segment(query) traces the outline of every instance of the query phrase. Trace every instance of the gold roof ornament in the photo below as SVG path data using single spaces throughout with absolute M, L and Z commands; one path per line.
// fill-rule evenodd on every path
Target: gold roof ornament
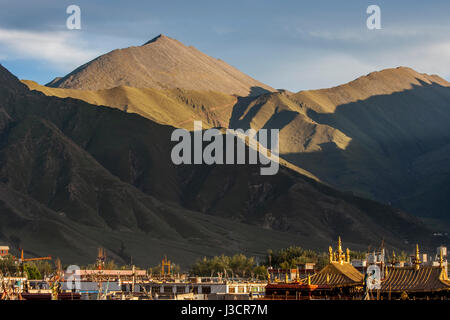
M 419 247 L 417 243 L 416 245 L 415 260 L 414 259 L 415 269 L 418 270 L 419 270 L 421 261 L 420 262 L 420 258 Z
M 341 238 L 339 235 L 338 240 L 338 249 L 337 253 L 338 255 L 338 259 L 339 263 L 341 263 L 342 265 L 343 259 L 343 254 Z
M 288 272 L 286 269 L 285 278 L 285 283 L 288 283 Z
M 308 285 L 311 285 L 311 277 L 312 276 L 308 275 L 307 282 Z
M 396 256 L 395 251 L 393 251 L 392 256 L 392 265 L 394 266 L 396 263 Z
M 443 254 L 443 250 L 441 247 L 440 249 L 439 262 L 440 268 L 444 268 L 444 263 Z
M 342 243 L 340 235 L 338 238 L 338 243 L 337 250 L 333 252 L 333 250 L 332 246 L 329 246 L 328 253 L 329 251 L 329 263 L 336 262 L 340 262 L 338 263 L 343 264 L 345 262 L 350 262 L 350 251 L 347 247 L 345 254 L 342 248 Z

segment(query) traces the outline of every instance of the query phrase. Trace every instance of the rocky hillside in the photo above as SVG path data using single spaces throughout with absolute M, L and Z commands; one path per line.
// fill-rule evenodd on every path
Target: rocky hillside
M 135 114 L 130 114 L 117 109 L 91 105 L 80 100 L 49 97 L 35 91 L 30 91 L 1 66 L 0 71 L 1 142 L 0 147 L 0 186 L 1 208 L 0 241 L 8 243 L 14 248 L 23 247 L 31 254 L 60 256 L 66 261 L 81 263 L 92 262 L 98 245 L 106 247 L 113 257 L 123 263 L 132 256 L 135 262 L 143 264 L 156 263 L 164 253 L 183 263 L 189 263 L 199 256 L 238 252 L 263 255 L 266 249 L 298 244 L 305 247 L 325 250 L 332 239 L 341 234 L 353 248 L 365 249 L 367 245 L 378 245 L 383 238 L 387 245 L 398 248 L 408 247 L 408 242 L 419 241 L 426 246 L 432 246 L 431 231 L 419 221 L 404 213 L 381 204 L 337 191 L 285 167 L 276 176 L 260 176 L 257 165 L 215 166 L 174 166 L 169 158 L 172 145 L 170 138 L 173 127 L 161 125 Z
M 142 89 L 120 87 L 104 91 L 90 91 L 47 88 L 27 81 L 30 88 L 61 97 L 73 96 L 92 103 L 109 105 L 118 108 L 128 105 L 130 110 L 159 123 L 192 129 L 193 120 L 203 120 L 206 126 L 215 126 L 237 128 L 272 128 L 280 130 L 280 151 L 283 159 L 332 186 L 392 205 L 434 222 L 438 225 L 450 222 L 448 214 L 450 206 L 447 195 L 450 168 L 448 164 L 450 157 L 450 84 L 439 76 L 422 74 L 404 66 L 371 73 L 346 84 L 332 88 L 294 93 L 282 91 L 247 97 L 238 97 L 205 91 Z

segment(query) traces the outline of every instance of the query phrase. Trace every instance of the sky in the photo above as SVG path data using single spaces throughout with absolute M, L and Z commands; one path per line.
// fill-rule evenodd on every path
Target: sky
M 184 0 L 146 1 L 134 0 L 123 1 L 107 0 L 0 0 L 0 63 L 21 79 L 28 79 L 44 84 L 59 76 L 63 76 L 79 66 L 102 54 L 117 48 L 140 45 L 160 34 L 164 34 L 196 48 L 213 57 L 222 59 L 252 77 L 273 87 L 296 91 L 329 87 L 344 83 L 376 70 L 400 66 L 408 66 L 420 72 L 437 74 L 450 81 L 450 0 L 418 1 L 414 0 L 378 1 L 352 0 L 316 0 L 312 1 L 292 0 Z M 81 10 L 81 30 L 69 30 L 66 25 L 68 5 L 77 4 Z M 369 30 L 365 22 L 369 16 L 366 11 L 369 5 L 379 5 L 381 12 L 381 29 Z

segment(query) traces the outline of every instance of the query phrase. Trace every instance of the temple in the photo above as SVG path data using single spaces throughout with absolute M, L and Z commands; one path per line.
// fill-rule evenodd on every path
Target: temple
M 284 282 L 278 281 L 271 284 L 270 277 L 266 289 L 265 299 L 306 300 L 324 299 L 331 300 L 376 300 L 389 299 L 393 300 L 402 299 L 448 299 L 450 292 L 450 282 L 448 278 L 445 261 L 441 249 L 438 265 L 424 265 L 420 257 L 419 246 L 416 245 L 415 254 L 411 265 L 398 264 L 395 260 L 395 255 L 389 263 L 384 258 L 384 248 L 381 260 L 373 259 L 370 265 L 362 272 L 352 265 L 349 248 L 343 251 L 341 240 L 339 236 L 337 248 L 335 251 L 329 246 L 329 262 L 323 269 L 302 279 L 298 278 L 290 281 L 286 278 Z M 374 271 L 378 271 L 378 276 Z
M 414 261 L 414 266 L 402 266 L 404 267 L 393 266 L 387 267 L 385 273 L 385 278 L 382 282 L 380 291 L 381 297 L 391 299 L 448 299 L 450 291 L 450 283 L 444 262 L 443 253 L 441 249 L 438 266 L 423 266 L 421 263 L 418 244 L 416 250 Z

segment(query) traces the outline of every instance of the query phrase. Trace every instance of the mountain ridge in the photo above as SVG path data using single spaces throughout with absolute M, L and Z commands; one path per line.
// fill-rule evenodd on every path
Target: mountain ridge
M 187 264 L 199 256 L 241 252 L 263 256 L 268 247 L 274 249 L 296 244 L 309 248 L 325 250 L 331 240 L 341 235 L 356 249 L 364 249 L 367 244 L 376 244 L 384 238 L 387 246 L 405 248 L 405 240 L 414 241 L 419 240 L 426 247 L 432 247 L 431 230 L 417 219 L 388 206 L 338 191 L 282 166 L 277 176 L 259 176 L 259 167 L 254 165 L 234 166 L 174 166 L 170 160 L 172 127 L 155 123 L 138 115 L 103 106 L 94 106 L 77 99 L 50 97 L 38 92 L 25 90 L 18 92 L 11 88 L 22 85 L 15 83 L 6 87 L 0 86 L 0 105 L 3 111 L 2 143 L 0 147 L 0 178 L 8 205 L 1 210 L 0 238 L 16 249 L 20 246 L 28 249 L 35 254 L 51 254 L 68 260 L 84 263 L 94 259 L 97 245 L 105 247 L 117 261 L 127 262 L 130 255 L 138 263 L 156 263 L 164 253 Z M 35 213 L 23 220 L 20 207 L 25 205 Z
M 440 165 L 448 158 L 449 132 L 450 123 L 448 112 L 450 83 L 441 77 L 418 72 L 408 67 L 396 67 L 373 72 L 336 87 L 292 93 L 281 91 L 246 97 L 221 96 L 220 100 L 210 99 L 208 92 L 187 93 L 176 93 L 180 103 L 158 104 L 143 107 L 146 103 L 134 97 L 139 95 L 127 94 L 131 106 L 130 110 L 158 122 L 191 130 L 192 120 L 202 120 L 206 127 L 269 129 L 280 129 L 280 156 L 289 163 L 323 182 L 342 190 L 350 191 L 365 197 L 392 204 L 426 218 L 450 219 L 446 213 L 450 208 L 443 192 L 447 179 L 446 165 Z M 42 91 L 49 95 L 70 96 L 67 92 L 52 92 L 36 85 L 28 84 L 30 88 Z M 83 97 L 84 91 L 80 89 L 74 96 L 95 104 L 95 99 Z M 121 106 L 102 99 L 103 104 L 120 108 Z

